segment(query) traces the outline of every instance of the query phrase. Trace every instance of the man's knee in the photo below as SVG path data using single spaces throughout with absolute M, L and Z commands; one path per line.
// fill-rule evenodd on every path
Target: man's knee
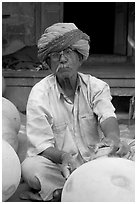
M 39 165 L 38 164 L 35 157 L 28 157 L 30 158 L 26 158 L 23 162 L 21 166 L 22 170 L 22 176 L 23 178 L 31 187 L 39 190 L 41 188 L 40 183 L 37 177 L 36 176 L 37 169 Z
M 33 172 L 34 170 L 35 172 L 35 168 L 37 165 L 36 164 L 35 157 L 28 157 L 30 158 L 26 158 L 22 163 L 21 166 L 22 170 L 22 174 L 23 176 L 27 174 L 25 173 L 29 174 L 30 172 L 30 176 Z

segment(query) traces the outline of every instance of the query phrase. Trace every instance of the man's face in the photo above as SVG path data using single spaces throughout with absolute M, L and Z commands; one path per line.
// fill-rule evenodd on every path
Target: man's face
M 68 48 L 60 52 L 51 53 L 49 56 L 50 56 L 50 66 L 52 71 L 57 77 L 61 78 L 70 77 L 77 73 L 78 69 L 80 66 L 82 62 L 82 60 L 77 52 L 71 49 L 72 48 Z

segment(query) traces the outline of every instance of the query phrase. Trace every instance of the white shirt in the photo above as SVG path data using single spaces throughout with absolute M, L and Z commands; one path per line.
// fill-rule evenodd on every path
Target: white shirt
M 112 97 L 111 96 L 109 87 L 107 83 L 90 75 L 86 75 L 78 72 L 79 80 L 79 84 L 77 87 L 73 104 L 64 94 L 60 86 L 57 84 L 56 77 L 52 74 L 46 77 L 36 84 L 32 89 L 28 99 L 27 108 L 27 134 L 29 142 L 28 156 L 34 156 L 40 153 L 49 147 L 55 147 L 61 150 L 71 153 L 76 159 L 79 165 L 86 161 L 89 161 L 92 156 L 94 150 L 95 144 L 99 142 L 100 139 L 98 131 L 98 124 L 110 117 L 116 117 L 114 112 L 115 110 L 111 102 Z

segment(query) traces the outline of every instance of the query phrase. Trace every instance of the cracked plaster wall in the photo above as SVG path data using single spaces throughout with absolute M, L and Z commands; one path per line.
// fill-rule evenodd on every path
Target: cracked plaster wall
M 3 2 L 2 5 L 2 46 L 3 50 L 2 54 L 5 55 L 12 53 L 26 46 L 30 46 L 35 44 L 35 4 L 32 2 Z

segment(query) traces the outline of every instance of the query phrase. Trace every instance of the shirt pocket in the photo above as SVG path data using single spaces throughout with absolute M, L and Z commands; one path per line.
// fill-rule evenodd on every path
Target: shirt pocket
M 96 116 L 95 117 L 94 113 L 90 112 L 92 113 L 86 113 L 80 116 L 80 127 L 82 135 L 83 138 L 89 148 L 93 146 L 92 145 L 94 146 L 99 140 L 98 128 L 98 124 Z
M 63 146 L 64 140 L 66 133 L 67 123 L 65 122 L 60 122 L 62 123 L 57 123 L 53 125 L 53 131 L 55 138 L 55 146 L 59 149 L 61 150 Z

